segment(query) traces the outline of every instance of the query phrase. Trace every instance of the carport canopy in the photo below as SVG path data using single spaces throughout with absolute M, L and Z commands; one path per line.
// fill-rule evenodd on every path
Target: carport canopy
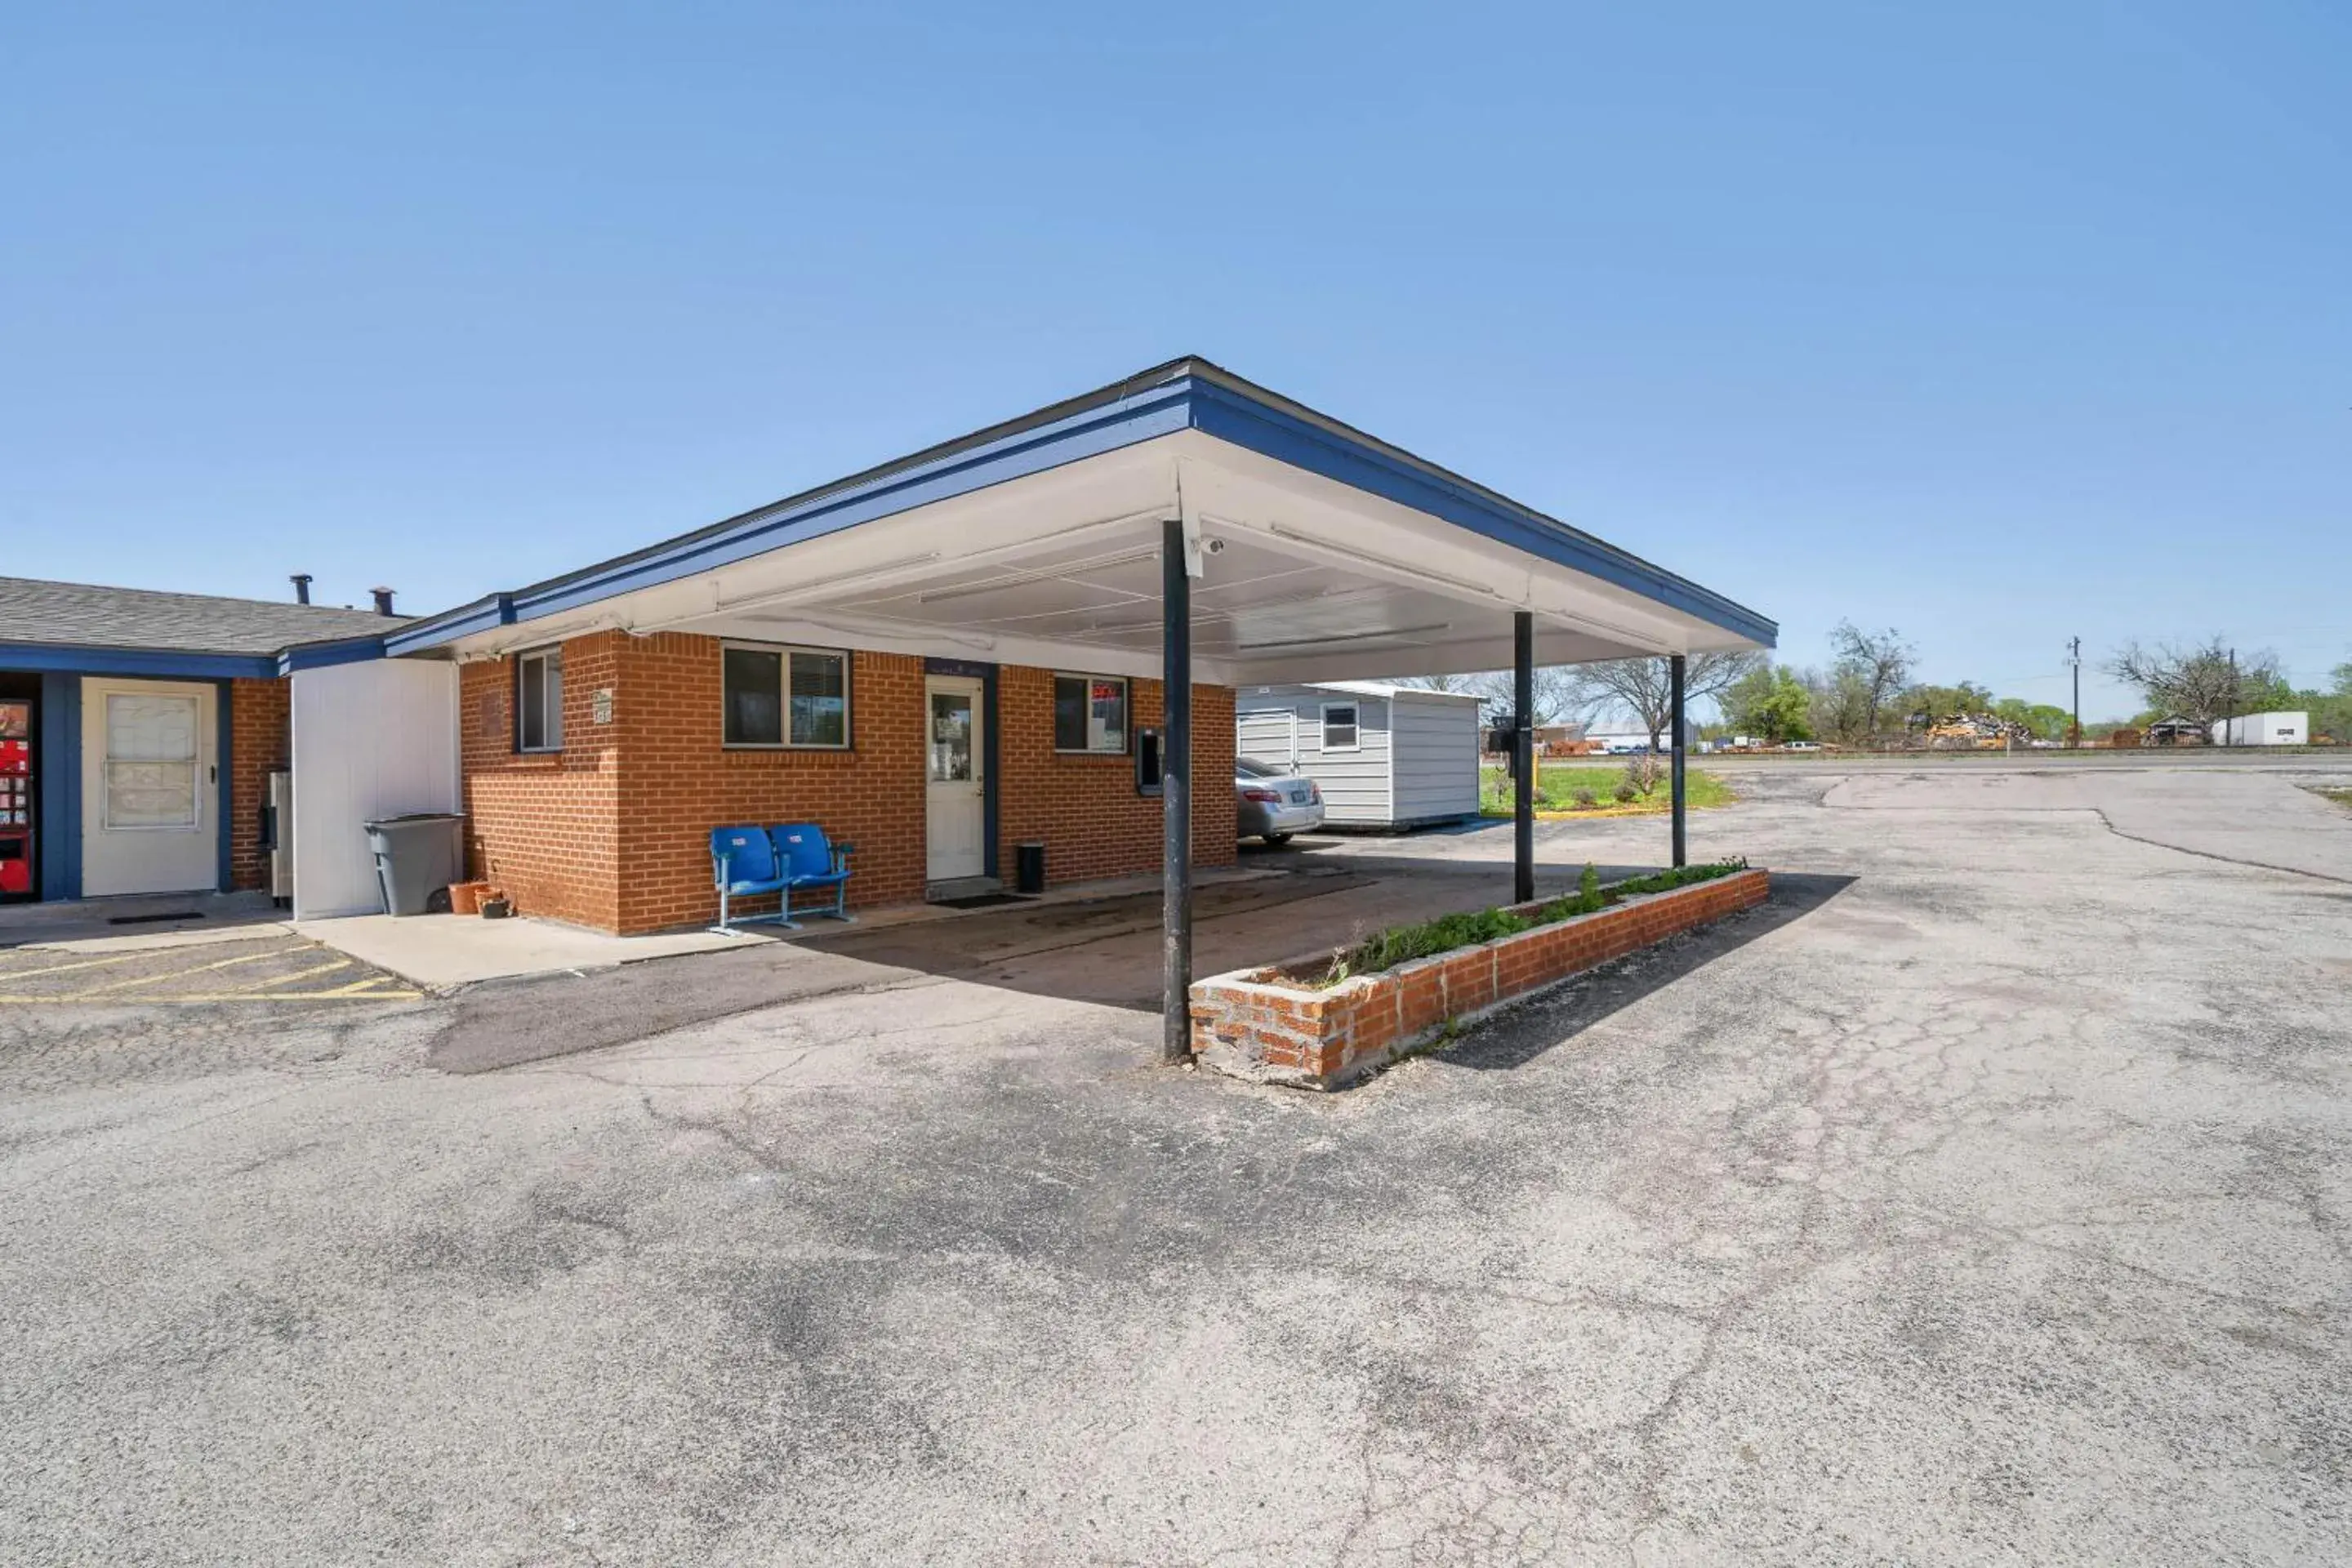
M 1532 667 L 1636 657 L 1667 657 L 1772 647 L 1777 628 L 1753 610 L 1197 358 L 1174 361 L 1074 399 L 614 560 L 404 626 L 385 641 L 390 653 L 484 658 L 595 630 L 666 631 L 1053 667 L 1165 679 L 1169 1051 L 1188 1049 L 1190 687 L 1192 680 L 1239 686 L 1517 668 L 1520 774 L 1526 777 Z M 1521 790 L 1517 891 L 1532 897 L 1532 803 Z M 1679 859 L 1683 726 L 1675 722 L 1675 837 Z

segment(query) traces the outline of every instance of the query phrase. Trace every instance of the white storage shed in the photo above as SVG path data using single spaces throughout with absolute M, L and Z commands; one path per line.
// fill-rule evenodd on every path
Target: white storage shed
M 2308 712 L 2298 710 L 2255 713 L 2216 721 L 2210 727 L 2213 744 L 2232 746 L 2308 745 Z
M 1479 810 L 1479 700 L 1467 693 L 1434 691 L 1373 682 L 1341 682 L 1244 689 L 1237 698 L 1237 755 L 1289 769 L 1317 781 L 1326 800 L 1327 824 L 1337 826 L 1389 828 L 1451 822 L 1476 816 Z

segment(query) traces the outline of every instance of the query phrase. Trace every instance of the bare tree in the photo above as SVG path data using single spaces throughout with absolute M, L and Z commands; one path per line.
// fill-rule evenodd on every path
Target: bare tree
M 1857 684 L 1864 699 L 1864 733 L 1874 735 L 1877 732 L 1882 710 L 1909 683 L 1917 651 L 1893 627 L 1878 633 L 1864 633 L 1850 621 L 1842 621 L 1832 633 L 1832 644 L 1836 658 L 1833 675 L 1851 677 Z
M 1481 678 L 1473 674 L 1440 674 L 1405 677 L 1395 683 L 1406 688 L 1447 693 L 1469 693 L 1474 691 L 1475 683 Z
M 2106 667 L 2112 675 L 2141 689 L 2152 710 L 2205 727 L 2246 711 L 2252 694 L 2269 690 L 2283 680 L 2276 655 L 2266 650 L 2239 657 L 2217 637 L 2200 646 L 2183 648 L 2167 643 L 2149 649 L 2137 643 L 2127 644 Z
M 1857 744 L 1871 734 L 1869 688 L 1860 673 L 1842 664 L 1829 671 L 1808 668 L 1798 676 L 1807 693 L 1807 720 L 1815 735 L 1846 744 Z
M 1533 672 L 1533 708 L 1528 721 L 1538 728 L 1580 718 L 1581 710 L 1571 689 L 1570 666 L 1538 667 Z M 1488 711 L 1499 714 L 1513 713 L 1516 708 L 1515 676 L 1512 670 L 1496 670 L 1467 678 L 1463 688 L 1478 695 Z
M 1670 729 L 1672 721 L 1672 686 L 1669 661 L 1662 658 L 1639 658 L 1566 667 L 1570 676 L 1570 701 L 1584 716 L 1612 707 L 1632 712 L 1646 729 L 1653 752 L 1659 748 L 1661 735 Z M 1765 657 L 1757 651 L 1703 652 L 1687 656 L 1685 668 L 1685 707 L 1703 699 L 1717 699 L 1738 680 L 1761 666 Z

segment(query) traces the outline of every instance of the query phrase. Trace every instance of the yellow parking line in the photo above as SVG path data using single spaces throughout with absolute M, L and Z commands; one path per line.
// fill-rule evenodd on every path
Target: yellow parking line
M 124 963 L 147 955 L 153 950 L 142 950 L 114 956 L 27 970 L 0 971 L 0 976 L 11 980 L 68 972 Z
M 373 971 L 355 982 L 319 989 L 291 990 L 285 988 L 352 968 L 354 960 L 342 956 L 288 973 L 267 975 L 243 984 L 208 991 L 133 996 L 125 994 L 140 987 L 162 986 L 270 958 L 297 957 L 321 952 L 315 944 L 297 943 L 163 973 L 117 981 L 77 992 L 49 994 L 0 993 L 0 1005 L 178 1005 L 206 1002 L 419 999 L 426 993 L 403 983 L 398 976 Z M 0 984 L 26 974 L 50 974 L 121 963 L 152 953 L 149 951 L 14 973 L 0 971 Z
M 154 975 L 141 976 L 91 988 L 79 994 L 87 996 L 123 990 L 141 985 L 159 984 L 227 967 L 244 964 L 302 951 L 299 948 L 277 948 L 262 952 L 247 954 Z
M 374 988 L 383 986 L 394 977 L 378 974 L 344 985 L 310 993 L 320 995 L 350 995 L 364 994 Z
M 286 974 L 268 976 L 242 986 L 229 987 L 230 992 L 258 992 L 286 985 L 296 982 L 351 967 L 352 961 L 348 958 L 339 958 L 320 965 Z
M 0 1004 L 51 1006 L 79 1005 L 154 1006 L 229 1002 L 293 1002 L 324 1000 L 352 1001 L 415 999 L 425 994 L 419 991 L 326 992 L 278 993 L 247 991 L 185 994 L 142 999 L 118 996 L 0 994 Z

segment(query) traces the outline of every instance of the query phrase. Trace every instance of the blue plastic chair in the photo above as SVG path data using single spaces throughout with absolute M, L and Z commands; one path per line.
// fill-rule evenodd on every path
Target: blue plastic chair
M 845 910 L 845 889 L 851 874 L 846 861 L 856 847 L 853 844 L 832 844 L 821 826 L 813 823 L 778 825 L 767 830 L 785 888 L 782 908 L 783 924 L 793 927 L 794 915 L 815 915 L 853 923 L 854 920 Z M 832 889 L 832 903 L 793 908 L 792 892 L 803 889 Z
M 738 934 L 730 920 L 730 897 L 776 893 L 782 895 L 777 914 L 749 919 L 778 921 L 790 927 L 788 881 L 778 863 L 774 846 L 766 830 L 755 825 L 715 827 L 710 835 L 715 886 L 719 897 L 719 919 L 713 931 L 730 935 Z

